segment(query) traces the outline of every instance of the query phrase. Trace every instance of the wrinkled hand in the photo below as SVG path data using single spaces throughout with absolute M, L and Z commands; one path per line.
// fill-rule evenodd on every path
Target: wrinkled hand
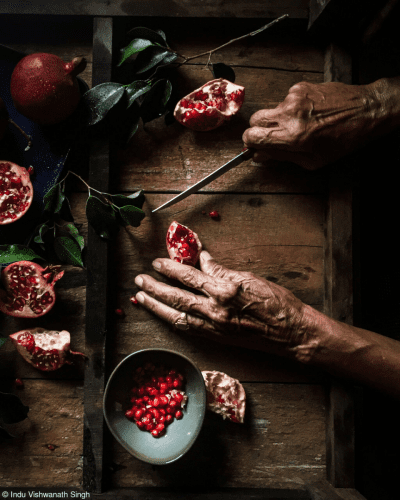
M 134 281 L 142 289 L 135 297 L 145 307 L 180 330 L 187 330 L 227 344 L 232 344 L 289 356 L 294 354 L 294 350 L 301 344 L 306 329 L 303 316 L 305 305 L 290 292 L 284 288 L 246 272 L 231 271 L 216 263 L 207 252 L 203 251 L 200 256 L 200 264 L 201 270 L 166 259 L 157 259 L 152 263 L 156 270 L 166 276 L 175 279 L 202 294 L 197 294 L 160 282 L 147 275 L 138 275 Z
M 385 112 L 383 103 L 377 98 L 373 85 L 349 85 L 337 82 L 318 84 L 302 82 L 291 87 L 285 100 L 274 109 L 265 109 L 257 111 L 250 119 L 250 128 L 243 133 L 244 146 L 258 149 L 254 156 L 255 161 L 263 161 L 270 158 L 282 161 L 290 161 L 308 169 L 316 169 L 332 162 L 353 151 L 368 141 L 374 133 L 381 115 Z

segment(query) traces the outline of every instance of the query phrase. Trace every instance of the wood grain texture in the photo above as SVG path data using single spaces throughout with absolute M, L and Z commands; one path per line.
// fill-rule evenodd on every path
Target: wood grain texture
M 111 2 L 105 0 L 89 3 L 82 0 L 66 0 L 61 3 L 55 3 L 50 0 L 33 0 L 28 3 L 11 3 L 0 0 L 0 14 L 33 14 L 70 15 L 111 16 L 129 16 L 146 17 L 151 16 L 180 17 L 241 17 L 272 18 L 288 13 L 294 18 L 308 18 L 308 0 L 301 0 L 294 2 L 290 0 L 271 0 L 267 2 L 260 0 L 252 0 L 244 4 L 240 2 L 220 2 L 216 3 L 210 0 L 203 1 L 199 0 L 192 1 L 184 0 L 150 0 L 138 2 L 131 2 L 124 0 L 115 0 Z
M 44 485 L 63 486 L 80 486 L 82 482 L 82 448 L 83 426 L 83 388 L 81 382 L 58 380 L 36 380 L 24 379 L 24 388 L 15 391 L 25 405 L 29 405 L 30 411 L 26 420 L 8 427 L 11 433 L 17 436 L 12 441 L 2 443 L 0 457 L 0 483 L 2 487 L 22 486 L 39 487 Z M 50 444 L 54 445 L 56 449 L 50 450 L 46 447 Z
M 235 424 L 225 421 L 217 415 L 208 412 L 200 436 L 188 453 L 177 462 L 161 467 L 154 467 L 130 456 L 116 441 L 112 448 L 113 487 L 166 487 L 179 485 L 179 489 L 187 488 L 206 487 L 211 490 L 216 487 L 241 487 L 298 488 L 306 482 L 316 481 L 323 478 L 325 473 L 324 442 L 324 420 L 323 393 L 320 386 L 274 384 L 244 384 L 248 400 L 247 411 L 244 424 Z
M 344 159 L 331 174 L 330 181 L 329 196 L 327 204 L 325 248 L 325 299 L 326 313 L 335 319 L 349 324 L 353 323 L 352 220 L 352 186 L 346 174 L 349 166 Z M 354 488 L 354 472 L 355 461 L 354 438 L 354 399 L 351 385 L 332 378 L 327 415 L 327 435 L 326 440 L 327 452 L 327 477 L 335 488 Z M 330 44 L 327 49 L 326 57 L 327 63 L 325 77 L 326 81 L 343 81 L 350 84 L 352 77 L 352 59 L 343 48 L 339 48 L 334 44 Z
M 104 422 L 102 412 L 102 402 L 105 383 L 105 357 L 107 334 L 109 326 L 108 290 L 108 273 L 109 249 L 108 242 L 95 233 L 90 225 L 88 229 L 86 260 L 87 264 L 86 313 L 85 335 L 88 363 L 85 374 L 84 391 L 83 485 L 86 490 L 99 493 L 103 490 Z M 93 85 L 110 81 L 112 76 L 113 32 L 113 23 L 112 18 L 95 18 L 93 32 Z M 92 142 L 89 169 L 89 181 L 91 186 L 101 191 L 108 192 L 109 188 L 109 140 L 95 137 Z

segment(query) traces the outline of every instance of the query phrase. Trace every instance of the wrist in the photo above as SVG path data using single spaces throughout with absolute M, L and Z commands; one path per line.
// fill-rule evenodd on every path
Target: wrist
M 373 118 L 373 126 L 376 137 L 382 135 L 389 133 L 400 125 L 400 77 L 383 78 L 364 86 L 368 94 L 369 107 Z

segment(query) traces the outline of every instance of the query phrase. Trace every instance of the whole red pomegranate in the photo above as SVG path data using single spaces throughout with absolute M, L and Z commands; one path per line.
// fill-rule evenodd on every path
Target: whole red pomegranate
M 58 124 L 67 118 L 75 111 L 80 99 L 80 91 L 76 76 L 86 68 L 86 60 L 82 57 L 77 57 L 67 63 L 57 56 L 49 53 L 35 53 L 22 58 L 14 69 L 11 78 L 10 89 L 15 108 L 22 114 L 31 120 L 42 125 Z
M 238 112 L 243 103 L 245 94 L 245 88 L 234 84 L 227 80 L 220 78 L 208 82 L 179 101 L 174 110 L 174 115 L 178 122 L 187 127 L 197 131 L 210 131 L 220 126 Z
M 33 188 L 28 171 L 23 167 L 8 161 L 0 161 L 0 225 L 9 224 L 21 218 L 27 211 L 32 203 L 33 195 Z
M 9 336 L 11 340 L 19 352 L 26 361 L 36 368 L 43 371 L 53 371 L 59 368 L 65 364 L 72 364 L 72 355 L 77 355 L 86 357 L 83 353 L 70 351 L 70 334 L 66 331 L 49 331 L 42 328 L 36 328 L 34 329 L 23 330 Z
M 55 282 L 64 275 L 64 271 L 58 272 L 60 266 L 51 266 L 43 269 L 40 265 L 29 261 L 21 261 L 10 264 L 2 271 L 1 278 L 6 290 L 7 291 L 0 290 L 0 311 L 8 315 L 21 318 L 36 318 L 42 316 L 51 310 L 54 305 L 56 298 L 54 287 Z
M 167 249 L 171 259 L 181 263 L 194 266 L 197 262 L 202 249 L 202 245 L 198 236 L 198 235 L 187 227 L 175 221 L 173 221 L 168 229 L 166 239 Z

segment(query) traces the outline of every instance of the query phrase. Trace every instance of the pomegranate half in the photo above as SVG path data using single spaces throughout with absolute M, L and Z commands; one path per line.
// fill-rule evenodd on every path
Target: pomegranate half
M 8 315 L 21 318 L 38 318 L 49 312 L 54 305 L 56 298 L 54 288 L 54 284 L 64 275 L 64 271 L 59 272 L 59 266 L 51 266 L 43 269 L 40 265 L 29 261 L 21 261 L 10 264 L 2 271 L 1 278 L 6 290 L 4 291 L 0 289 L 0 311 Z
M 66 331 L 51 331 L 40 328 L 21 330 L 14 334 L 10 335 L 10 339 L 17 349 L 17 350 L 26 361 L 36 368 L 43 371 L 53 371 L 59 368 L 65 364 L 72 364 L 72 355 L 77 355 L 86 357 L 83 353 L 70 351 L 70 334 Z
M 5 225 L 14 222 L 22 217 L 27 211 L 31 205 L 33 197 L 33 188 L 28 171 L 23 167 L 9 161 L 0 161 L 0 225 Z
M 173 221 L 168 229 L 166 239 L 167 250 L 171 259 L 181 263 L 194 266 L 197 262 L 202 249 L 202 245 L 198 236 L 198 235 L 187 227 L 175 221 Z
M 244 100 L 245 92 L 245 88 L 234 84 L 227 80 L 220 78 L 208 82 L 179 101 L 174 110 L 174 115 L 178 122 L 187 127 L 193 130 L 200 131 L 209 131 L 217 128 L 227 121 L 240 110 Z

